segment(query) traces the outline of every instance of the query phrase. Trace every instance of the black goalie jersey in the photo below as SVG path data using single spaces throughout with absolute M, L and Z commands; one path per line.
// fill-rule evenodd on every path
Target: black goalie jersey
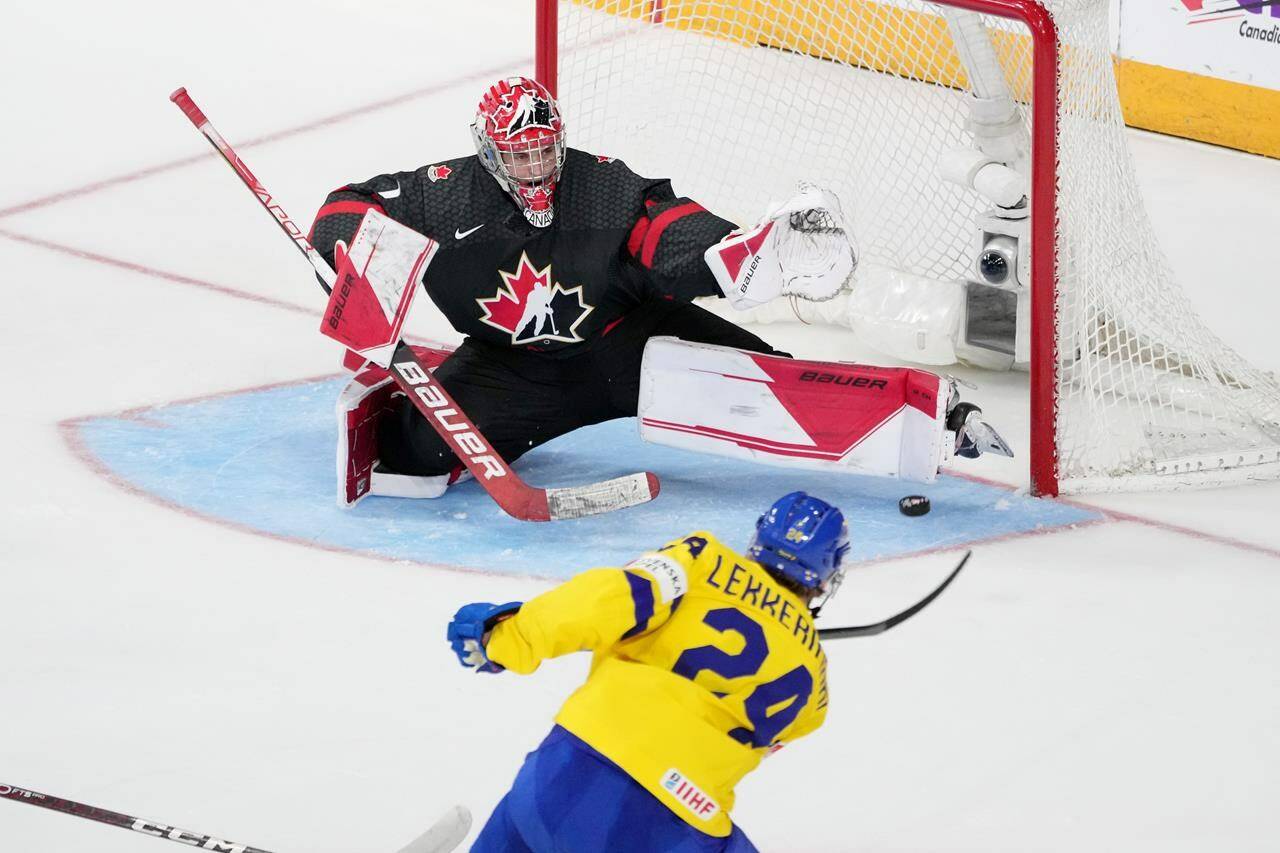
M 381 176 L 331 192 L 312 227 L 311 241 L 332 266 L 335 241 L 350 242 L 365 212 L 371 207 L 437 241 L 441 247 L 422 278 L 428 295 L 457 331 L 484 342 L 563 356 L 581 352 L 632 308 L 651 299 L 687 300 L 720 292 L 702 254 L 735 226 L 685 198 L 676 198 L 668 180 L 641 178 L 619 161 L 569 148 L 558 185 L 555 217 L 549 228 L 532 227 L 474 155 L 411 171 Z

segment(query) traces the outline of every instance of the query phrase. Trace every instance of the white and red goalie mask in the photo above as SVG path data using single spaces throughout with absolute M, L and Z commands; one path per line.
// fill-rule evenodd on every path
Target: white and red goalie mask
M 523 77 L 510 77 L 502 80 L 487 90 L 480 101 L 472 131 L 480 161 L 512 198 L 530 223 L 538 228 L 551 225 L 554 213 L 554 195 L 565 157 L 564 128 L 557 103 L 548 90 L 536 81 Z

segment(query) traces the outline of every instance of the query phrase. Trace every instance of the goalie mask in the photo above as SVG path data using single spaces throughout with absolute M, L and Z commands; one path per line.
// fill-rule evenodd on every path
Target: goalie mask
M 552 224 L 554 195 L 565 157 L 563 122 L 554 97 L 539 83 L 526 77 L 511 77 L 500 81 L 486 91 L 480 102 L 472 131 L 478 155 L 483 166 L 512 198 L 530 224 L 541 228 Z

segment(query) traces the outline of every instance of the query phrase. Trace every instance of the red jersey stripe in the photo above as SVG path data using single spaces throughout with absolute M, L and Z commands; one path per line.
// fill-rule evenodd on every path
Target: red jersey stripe
M 653 220 L 644 237 L 640 261 L 645 268 L 652 268 L 653 258 L 663 233 L 672 223 L 688 215 L 706 210 L 695 202 L 688 202 L 665 211 Z
M 362 215 L 368 210 L 373 208 L 385 213 L 384 207 L 376 203 L 360 201 L 340 201 L 327 204 L 320 209 L 315 218 L 318 220 L 327 216 L 341 214 L 358 214 Z
M 308 241 L 313 240 L 316 223 L 327 216 L 343 214 L 355 214 L 362 215 L 370 209 L 376 209 L 380 212 L 385 213 L 385 209 L 380 205 L 374 202 L 354 201 L 338 201 L 324 205 L 318 212 L 308 233 Z
M 637 220 L 630 233 L 627 244 L 627 249 L 630 255 L 634 257 L 638 257 L 643 243 L 644 238 L 650 226 L 651 222 L 647 216 L 643 216 Z

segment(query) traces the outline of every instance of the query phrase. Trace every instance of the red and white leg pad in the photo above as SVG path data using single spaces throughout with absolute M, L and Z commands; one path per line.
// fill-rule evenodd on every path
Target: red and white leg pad
M 934 482 L 939 466 L 953 455 L 955 437 L 945 426 L 949 387 L 944 378 L 918 369 L 877 367 L 841 362 L 807 361 L 667 338 L 650 339 L 644 353 L 638 412 L 642 439 L 655 443 L 782 466 L 843 470 L 924 482 Z
M 434 498 L 443 495 L 449 486 L 470 474 L 460 467 L 449 474 L 434 476 L 418 476 L 389 473 L 378 469 L 377 421 L 392 409 L 393 395 L 401 393 L 385 370 L 370 363 L 357 371 L 340 393 L 336 406 L 338 434 L 336 451 L 337 475 L 337 501 L 340 507 L 351 507 L 368 495 L 410 498 Z M 443 347 L 412 347 L 428 368 L 433 369 L 451 352 Z

